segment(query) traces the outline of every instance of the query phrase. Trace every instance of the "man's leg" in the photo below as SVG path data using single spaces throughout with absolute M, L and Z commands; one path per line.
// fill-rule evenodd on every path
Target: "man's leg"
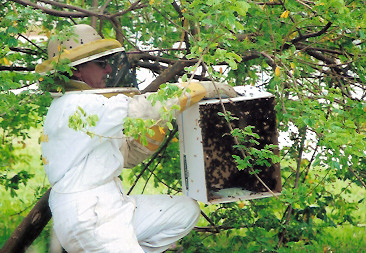
M 169 248 L 170 245 L 186 235 L 190 232 L 198 221 L 200 214 L 200 208 L 196 201 L 188 197 L 184 196 L 154 195 L 137 195 L 132 196 L 136 202 L 136 207 L 134 220 L 136 235 L 139 243 L 145 252 L 161 252 Z
M 133 224 L 135 209 L 135 204 L 126 197 L 123 197 L 119 189 L 114 182 L 112 182 L 94 189 L 87 191 L 70 194 L 59 194 L 51 191 L 50 199 L 49 203 L 53 214 L 54 227 L 58 238 L 67 252 L 72 253 L 90 252 L 107 253 L 144 253 L 138 242 Z

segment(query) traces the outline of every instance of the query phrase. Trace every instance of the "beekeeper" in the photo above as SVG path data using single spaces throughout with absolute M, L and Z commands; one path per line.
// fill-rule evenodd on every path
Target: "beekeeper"
M 53 72 L 55 65 L 51 62 L 57 62 L 61 59 L 68 59 L 73 69 L 70 81 L 64 85 L 66 90 L 65 94 L 53 100 L 45 120 L 42 141 L 42 157 L 46 173 L 52 187 L 49 203 L 53 216 L 54 229 L 61 244 L 67 252 L 124 252 L 128 253 L 141 252 L 161 252 L 169 248 L 171 244 L 188 234 L 198 221 L 200 214 L 199 205 L 187 196 L 149 195 L 126 196 L 119 179 L 122 169 L 136 165 L 156 151 L 164 137 L 159 131 L 148 139 L 149 143 L 146 147 L 136 140 L 123 137 L 123 122 L 126 117 L 159 119 L 159 104 L 154 106 L 146 99 L 147 95 L 137 95 L 130 97 L 123 94 L 111 96 L 105 88 L 107 79 L 113 69 L 107 58 L 124 50 L 118 41 L 111 39 L 102 39 L 92 27 L 87 25 L 77 25 L 71 28 L 74 36 L 64 41 L 50 40 L 48 47 L 48 60 L 36 66 L 36 71 L 44 74 Z M 179 98 L 170 100 L 168 104 L 181 104 L 181 110 L 205 97 L 216 96 L 216 89 L 208 83 L 191 83 L 188 92 Z M 99 116 L 96 125 L 89 130 L 96 134 L 92 137 L 82 131 L 75 131 L 69 127 L 69 117 L 76 112 L 81 107 L 87 114 Z M 219 91 L 228 96 L 237 95 L 228 85 L 218 84 Z

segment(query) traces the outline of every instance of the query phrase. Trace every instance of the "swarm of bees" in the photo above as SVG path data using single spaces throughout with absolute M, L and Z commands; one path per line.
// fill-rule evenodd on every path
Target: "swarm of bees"
M 204 157 L 207 192 L 217 192 L 223 189 L 230 188 L 240 188 L 254 192 L 263 192 L 267 191 L 263 184 L 253 175 L 250 174 L 248 170 L 238 170 L 237 165 L 232 155 L 242 156 L 239 150 L 233 147 L 235 145 L 234 140 L 230 132 L 228 124 L 224 117 L 217 114 L 223 111 L 221 104 L 211 103 L 200 105 L 200 119 L 199 123 L 202 130 L 202 142 Z M 246 147 L 250 145 L 258 149 L 262 149 L 267 144 L 278 145 L 278 134 L 276 124 L 276 116 L 274 108 L 275 102 L 274 97 L 267 97 L 233 102 L 229 102 L 224 104 L 226 111 L 229 111 L 233 117 L 238 118 L 230 122 L 233 128 L 238 128 L 243 129 L 247 126 L 253 126 L 253 132 L 259 134 L 258 145 L 245 143 Z M 252 169 L 261 171 L 257 174 L 272 191 L 277 187 L 277 181 L 274 177 L 274 173 L 280 164 L 273 164 L 269 167 L 255 165 Z

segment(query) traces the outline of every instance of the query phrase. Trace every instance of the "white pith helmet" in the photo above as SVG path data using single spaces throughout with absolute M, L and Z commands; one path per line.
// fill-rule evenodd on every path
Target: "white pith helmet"
M 72 62 L 68 66 L 75 66 L 105 56 L 125 50 L 118 41 L 114 39 L 103 39 L 96 31 L 93 27 L 85 24 L 74 25 L 74 36 L 73 36 L 65 41 L 61 41 L 54 39 L 49 41 L 48 48 L 48 60 L 47 60 L 36 66 L 35 71 L 41 74 L 45 74 L 49 71 L 53 73 L 54 69 L 52 62 L 56 62 L 62 59 L 68 59 Z

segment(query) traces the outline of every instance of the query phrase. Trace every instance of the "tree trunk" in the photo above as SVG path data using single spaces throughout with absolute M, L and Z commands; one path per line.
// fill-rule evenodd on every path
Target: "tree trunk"
M 39 235 L 50 220 L 52 216 L 48 203 L 49 194 L 51 189 L 49 189 L 37 203 L 16 229 L 7 241 L 3 247 L 0 251 L 0 253 L 21 253 L 25 251 L 33 242 Z

